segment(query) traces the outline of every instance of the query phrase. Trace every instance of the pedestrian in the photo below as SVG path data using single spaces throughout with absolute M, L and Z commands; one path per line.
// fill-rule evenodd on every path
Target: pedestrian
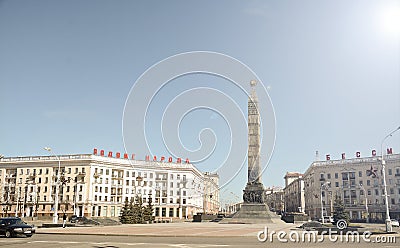
M 67 227 L 66 226 L 67 216 L 64 212 L 63 217 L 63 228 Z

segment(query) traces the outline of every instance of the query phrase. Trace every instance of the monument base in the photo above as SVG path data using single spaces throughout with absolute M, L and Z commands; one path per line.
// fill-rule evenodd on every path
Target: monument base
M 225 219 L 220 223 L 241 223 L 246 224 L 269 223 L 274 223 L 273 219 L 279 220 L 278 216 L 270 211 L 268 206 L 264 202 L 264 188 L 262 183 L 257 182 L 255 183 L 248 183 L 243 191 L 243 198 L 244 202 L 241 206 L 239 210 L 230 218 Z
M 273 213 L 270 212 L 268 207 L 266 204 L 252 203 L 243 203 L 241 206 L 239 211 L 234 214 L 231 218 L 224 219 L 222 223 L 241 223 L 246 224 L 271 223 L 275 222 L 271 219 L 274 219 Z

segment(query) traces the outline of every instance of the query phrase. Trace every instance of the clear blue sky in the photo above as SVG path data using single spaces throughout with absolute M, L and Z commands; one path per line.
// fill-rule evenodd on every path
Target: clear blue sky
M 346 0 L 328 1 L 101 1 L 2 1 L 0 6 L 0 153 L 9 156 L 46 154 L 42 147 L 50 145 L 57 154 L 90 153 L 94 147 L 112 151 L 123 151 L 122 130 L 122 117 L 125 101 L 132 86 L 143 72 L 158 61 L 179 53 L 197 50 L 213 51 L 229 55 L 248 65 L 269 89 L 269 93 L 275 108 L 277 130 L 275 152 L 263 179 L 265 186 L 282 185 L 285 171 L 304 171 L 313 162 L 316 149 L 323 156 L 328 153 L 337 160 L 344 151 L 350 159 L 359 150 L 363 156 L 369 156 L 373 148 L 379 150 L 382 138 L 400 125 L 400 36 L 398 28 L 400 1 L 350 1 Z M 203 110 L 190 117 L 196 125 L 182 126 L 182 134 L 190 134 L 194 130 L 194 135 L 183 136 L 183 141 L 189 149 L 198 148 L 197 134 L 201 128 L 210 127 L 224 136 L 229 128 L 217 115 Z M 209 85 L 224 80 L 202 75 L 176 80 L 187 80 L 186 88 Z M 240 196 L 246 182 L 246 173 L 243 169 L 227 190 Z M 400 153 L 400 131 L 386 142 L 396 153 Z M 247 99 L 231 89 L 219 89 L 234 94 L 241 109 L 246 109 Z M 227 150 L 225 145 L 216 148 L 215 156 L 208 161 L 214 166 Z M 150 143 L 152 150 L 162 151 L 162 144 L 156 141 Z M 178 94 L 179 85 L 165 90 L 167 95 Z M 166 101 L 158 100 L 151 108 L 162 108 Z M 204 122 L 205 115 L 217 122 Z M 143 148 L 137 147 L 139 157 Z

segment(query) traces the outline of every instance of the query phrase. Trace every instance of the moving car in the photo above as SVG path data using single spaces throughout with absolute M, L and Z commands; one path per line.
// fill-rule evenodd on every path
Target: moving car
M 400 225 L 399 226 L 399 221 L 395 219 L 392 219 L 391 222 L 392 227 L 399 227 Z
M 34 227 L 27 224 L 17 217 L 8 217 L 6 218 L 0 218 L 0 235 L 4 235 L 8 238 L 13 237 L 19 235 L 25 235 L 26 237 L 30 237 L 35 233 L 35 229 Z

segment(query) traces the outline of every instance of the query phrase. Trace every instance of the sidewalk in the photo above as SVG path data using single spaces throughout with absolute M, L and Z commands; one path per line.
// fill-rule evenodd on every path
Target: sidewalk
M 256 236 L 259 231 L 264 230 L 265 226 L 277 232 L 283 230 L 288 232 L 298 226 L 297 224 L 291 224 L 283 223 L 278 224 L 274 223 L 262 224 L 221 224 L 209 222 L 195 223 L 185 222 L 183 223 L 167 223 L 145 224 L 130 224 L 114 226 L 75 227 L 65 228 L 40 228 L 36 230 L 36 233 L 41 234 L 48 234 L 71 235 L 75 234 L 86 235 L 99 235 L 122 236 L 146 236 L 169 237 L 189 237 L 193 236 L 200 237 L 229 237 L 252 236 Z

